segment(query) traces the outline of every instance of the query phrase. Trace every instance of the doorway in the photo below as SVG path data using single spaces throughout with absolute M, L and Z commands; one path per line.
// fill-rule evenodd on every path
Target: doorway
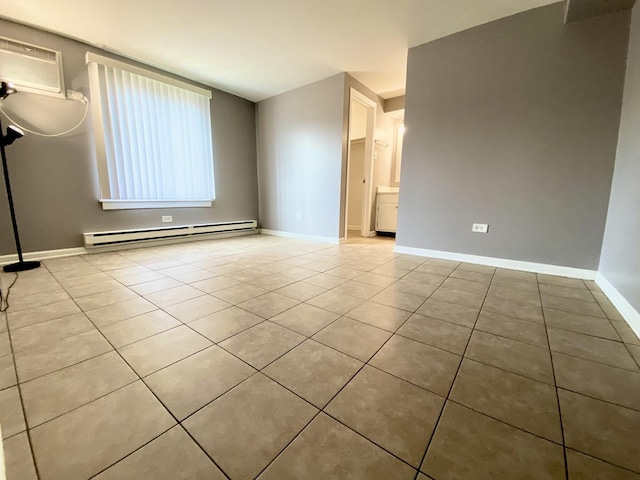
M 347 242 L 349 238 L 360 237 L 368 237 L 375 234 L 371 227 L 372 197 L 372 177 L 374 157 L 374 132 L 376 117 L 376 103 L 351 87 L 350 93 L 347 158 L 347 170 L 344 219 L 344 237 Z

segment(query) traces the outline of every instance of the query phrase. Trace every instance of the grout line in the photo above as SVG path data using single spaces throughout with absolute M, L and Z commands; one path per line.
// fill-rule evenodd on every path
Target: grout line
M 549 349 L 549 355 L 552 371 L 556 396 L 562 442 L 563 449 L 563 456 L 565 468 L 565 476 L 566 480 L 569 480 L 569 474 L 566 450 L 566 446 L 564 428 L 564 424 L 562 418 L 562 413 L 559 395 L 559 390 L 556 377 L 555 366 L 552 355 L 546 318 L 544 312 L 544 308 L 542 308 L 542 313 L 544 324 L 545 332 Z M 540 291 L 540 301 L 542 305 L 542 294 Z M 537 274 L 535 278 L 538 278 Z
M 472 333 L 467 341 L 465 348 L 450 386 L 442 408 L 434 425 L 433 429 L 421 460 L 414 480 L 418 480 L 422 466 L 424 463 L 428 452 L 437 430 L 452 391 L 470 343 L 473 335 L 473 330 Z M 476 316 L 476 319 L 474 323 L 473 329 L 474 330 L 488 294 L 487 293 L 479 310 Z M 492 282 L 495 275 L 495 270 L 492 276 Z

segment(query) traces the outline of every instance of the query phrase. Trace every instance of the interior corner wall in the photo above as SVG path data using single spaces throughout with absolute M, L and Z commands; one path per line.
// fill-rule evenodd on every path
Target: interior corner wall
M 622 100 L 630 14 L 623 12 L 564 26 L 562 3 L 556 3 L 483 25 L 409 50 L 405 118 L 406 132 L 404 138 L 397 245 L 595 270 L 598 266 L 612 179 Z M 489 234 L 471 233 L 472 223 L 489 223 Z
M 339 236 L 340 198 L 342 163 L 344 95 L 344 72 L 325 79 L 284 93 L 257 103 L 258 168 L 260 197 L 260 222 L 262 228 L 308 236 L 323 237 L 337 241 Z
M 605 278 L 631 305 L 636 311 L 640 312 L 640 137 L 640 9 L 637 5 L 633 11 L 631 27 L 623 105 L 615 167 L 599 271 Z
M 258 201 L 255 124 L 255 103 L 218 90 L 200 85 L 212 91 L 211 110 L 216 199 L 210 208 L 178 208 L 104 211 L 98 201 L 99 187 L 93 140 L 91 114 L 80 128 L 71 134 L 56 138 L 43 138 L 28 134 L 7 149 L 8 164 L 22 247 L 25 252 L 50 250 L 83 246 L 82 232 L 139 228 L 160 226 L 162 215 L 172 215 L 175 225 L 258 219 Z M 76 41 L 26 26 L 0 19 L 0 31 L 3 36 L 62 52 L 66 87 L 81 92 L 90 98 L 88 72 L 84 62 L 85 52 L 90 51 L 148 68 L 151 68 Z M 65 125 L 73 125 L 81 116 L 82 112 L 67 106 L 73 102 L 19 93 L 7 99 L 7 105 L 29 101 L 35 109 L 25 114 L 25 121 L 35 117 L 50 123 L 50 132 L 61 131 Z M 16 253 L 4 186 L 0 188 L 0 250 L 0 255 Z M 7 120 L 3 116 L 3 126 L 7 126 Z

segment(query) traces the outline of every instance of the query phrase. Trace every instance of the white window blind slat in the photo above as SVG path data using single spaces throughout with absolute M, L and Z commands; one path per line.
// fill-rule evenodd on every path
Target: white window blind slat
M 201 94 L 201 90 L 191 91 L 173 83 L 151 78 L 110 65 L 97 65 L 97 75 L 90 76 L 92 97 L 100 103 L 100 108 L 94 111 L 94 119 L 98 118 L 102 127 L 95 132 L 104 136 L 104 158 L 97 159 L 106 163 L 106 168 L 98 169 L 108 173 L 108 182 L 101 181 L 101 185 L 108 185 L 108 193 L 103 190 L 102 197 L 106 200 L 130 200 L 191 202 L 196 201 L 212 201 L 215 197 L 212 141 L 211 137 L 210 96 Z

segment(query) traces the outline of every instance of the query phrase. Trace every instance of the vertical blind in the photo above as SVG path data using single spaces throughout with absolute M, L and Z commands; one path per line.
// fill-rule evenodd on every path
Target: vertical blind
M 98 117 L 102 128 L 96 128 L 96 135 L 101 135 L 102 148 L 97 148 L 99 162 L 103 162 L 100 174 L 108 179 L 101 179 L 102 198 L 112 200 L 157 201 L 210 201 L 215 198 L 210 109 L 210 92 L 198 91 L 197 87 L 192 90 L 116 66 L 90 61 L 92 100 L 98 102 L 97 113 L 94 104 L 94 120 Z

